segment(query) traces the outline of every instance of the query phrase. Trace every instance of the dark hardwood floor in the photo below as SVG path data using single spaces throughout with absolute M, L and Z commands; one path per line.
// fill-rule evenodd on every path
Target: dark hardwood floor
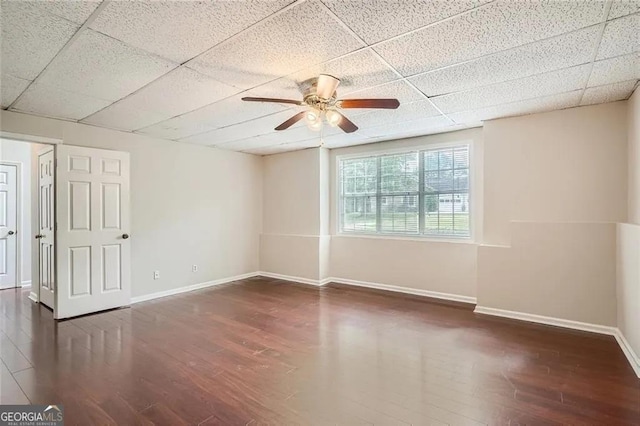
M 227 285 L 138 304 L 122 309 L 56 323 L 50 311 L 28 300 L 26 291 L 10 290 L 0 291 L 0 403 L 64 404 L 66 425 L 117 424 L 291 425 L 295 424 L 456 425 L 640 424 L 640 383 L 613 338 L 475 315 L 468 306 L 442 304 L 420 298 L 340 286 L 315 288 L 268 279 L 255 278 Z

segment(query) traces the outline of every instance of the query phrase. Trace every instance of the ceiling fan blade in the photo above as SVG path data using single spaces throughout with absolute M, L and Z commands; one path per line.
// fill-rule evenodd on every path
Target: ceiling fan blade
M 244 97 L 240 99 L 244 100 L 242 101 L 259 102 L 282 103 L 288 104 L 301 105 L 303 105 L 301 101 L 292 100 L 288 99 L 268 98 L 254 97 Z
M 341 108 L 361 108 L 384 109 L 397 109 L 401 103 L 396 99 L 346 99 L 338 101 L 337 106 Z
M 275 130 L 279 131 L 280 130 L 284 130 L 288 128 L 303 118 L 306 112 L 307 111 L 301 111 L 290 118 L 275 128 Z
M 358 128 L 358 127 L 346 117 L 343 114 L 337 113 L 341 115 L 341 120 L 336 124 L 346 133 L 351 133 L 359 129 Z
M 340 79 L 327 74 L 320 74 L 317 81 L 317 86 L 316 93 L 318 97 L 325 99 L 331 99 L 334 95 L 336 89 L 340 83 Z

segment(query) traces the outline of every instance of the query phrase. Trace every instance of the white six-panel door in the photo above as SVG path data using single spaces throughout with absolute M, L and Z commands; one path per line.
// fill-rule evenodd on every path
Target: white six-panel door
M 38 243 L 39 281 L 40 289 L 39 298 L 40 302 L 53 309 L 55 304 L 55 246 L 54 242 L 55 234 L 54 224 L 55 224 L 54 182 L 55 178 L 54 163 L 54 151 L 53 147 L 48 147 L 38 153 L 38 231 L 36 237 Z
M 65 145 L 58 145 L 57 150 L 57 179 L 56 183 L 57 205 L 57 258 L 58 278 L 55 317 L 61 319 L 128 305 L 130 301 L 130 250 L 129 173 L 129 153 Z
M 17 165 L 0 164 L 0 289 L 11 288 L 17 286 L 17 178 Z

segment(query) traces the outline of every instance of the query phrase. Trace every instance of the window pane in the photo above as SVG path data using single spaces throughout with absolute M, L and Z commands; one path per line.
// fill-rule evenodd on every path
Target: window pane
M 453 233 L 456 235 L 468 236 L 470 232 L 469 221 L 469 196 L 468 192 L 463 194 L 455 194 L 457 198 L 456 202 L 454 205 L 454 224 Z
M 376 196 L 357 196 L 355 197 L 344 197 L 342 201 L 342 229 L 345 231 L 353 231 L 376 232 Z
M 364 158 L 362 159 L 351 159 L 341 161 L 342 195 L 354 195 L 375 194 L 377 183 L 377 162 L 375 158 Z
M 424 217 L 424 233 L 429 235 L 450 236 L 470 236 L 469 199 L 469 147 L 464 145 L 459 147 L 425 151 L 422 153 L 425 166 L 424 175 L 424 197 L 423 201 Z
M 404 192 L 417 192 L 419 183 L 418 156 L 417 152 L 406 153 L 394 155 L 381 156 L 381 193 L 386 194 Z
M 396 196 L 383 196 L 381 200 L 381 231 L 384 232 L 408 234 L 414 234 L 418 233 L 419 221 L 418 214 L 419 216 L 418 195 L 398 195 Z

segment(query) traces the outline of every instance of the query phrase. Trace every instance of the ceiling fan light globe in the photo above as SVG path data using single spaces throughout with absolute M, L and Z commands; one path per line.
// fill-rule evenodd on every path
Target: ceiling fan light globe
M 315 131 L 320 131 L 322 127 L 322 121 L 320 120 L 318 120 L 314 122 L 307 122 L 307 125 L 310 130 Z
M 336 111 L 332 110 L 328 110 L 330 111 L 327 111 L 325 116 L 327 121 L 330 126 L 335 127 L 341 122 L 342 118 L 341 114 Z
M 309 110 L 305 115 L 306 122 L 310 124 L 315 123 L 320 121 L 320 115 L 317 111 L 313 110 Z

